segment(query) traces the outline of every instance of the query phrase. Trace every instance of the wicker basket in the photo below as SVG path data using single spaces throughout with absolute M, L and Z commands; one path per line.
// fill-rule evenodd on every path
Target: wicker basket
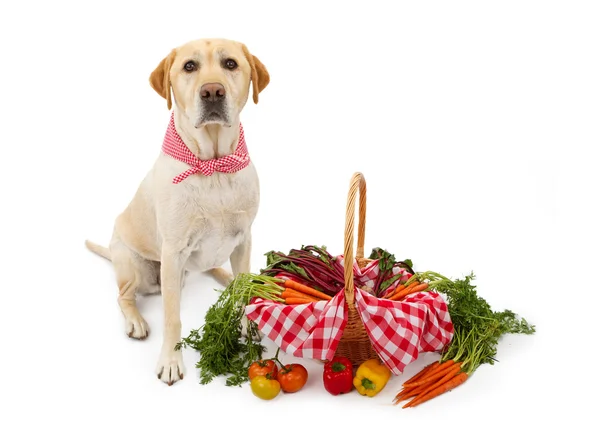
M 352 177 L 348 194 L 345 229 L 344 254 L 345 296 L 348 318 L 340 341 L 336 351 L 336 355 L 348 357 L 355 367 L 368 359 L 379 358 L 373 347 L 356 307 L 354 296 L 354 281 L 353 262 L 355 258 L 361 269 L 372 260 L 364 257 L 364 247 L 366 212 L 366 182 L 364 176 L 357 171 Z M 360 194 L 359 207 L 358 231 L 356 255 L 355 257 L 353 251 L 356 203 L 357 192 Z

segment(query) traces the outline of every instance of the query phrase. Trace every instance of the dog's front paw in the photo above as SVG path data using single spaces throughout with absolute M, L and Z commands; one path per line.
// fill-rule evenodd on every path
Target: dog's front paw
M 171 351 L 161 353 L 156 369 L 156 373 L 159 379 L 166 383 L 170 386 L 177 381 L 183 379 L 185 372 L 181 350 L 173 350 Z

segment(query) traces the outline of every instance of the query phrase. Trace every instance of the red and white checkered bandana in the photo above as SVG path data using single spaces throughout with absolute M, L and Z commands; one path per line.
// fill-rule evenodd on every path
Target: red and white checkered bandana
M 245 141 L 243 128 L 240 122 L 240 134 L 237 147 L 233 154 L 214 159 L 202 160 L 193 154 L 185 144 L 177 132 L 174 123 L 174 114 L 172 114 L 163 142 L 162 151 L 173 158 L 191 166 L 192 167 L 177 176 L 173 180 L 174 185 L 179 183 L 188 177 L 193 174 L 200 173 L 206 176 L 211 176 L 214 172 L 229 173 L 234 173 L 239 171 L 246 167 L 249 163 L 250 159 Z

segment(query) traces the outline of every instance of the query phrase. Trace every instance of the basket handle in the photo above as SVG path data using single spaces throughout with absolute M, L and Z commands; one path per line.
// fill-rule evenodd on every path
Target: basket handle
M 356 254 L 356 258 L 364 258 L 365 221 L 366 215 L 366 182 L 363 174 L 359 172 L 355 172 L 351 179 L 347 202 L 344 249 L 344 265 L 345 287 L 345 299 L 350 306 L 354 303 L 354 275 L 353 270 L 354 256 L 353 251 L 356 202 L 357 191 L 360 191 L 359 208 L 358 234 Z

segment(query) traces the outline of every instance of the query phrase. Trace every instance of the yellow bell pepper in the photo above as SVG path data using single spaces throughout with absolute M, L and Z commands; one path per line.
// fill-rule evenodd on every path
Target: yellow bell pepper
M 358 368 L 352 383 L 360 394 L 372 397 L 376 395 L 385 387 L 391 376 L 391 371 L 377 359 L 371 359 L 362 363 Z

